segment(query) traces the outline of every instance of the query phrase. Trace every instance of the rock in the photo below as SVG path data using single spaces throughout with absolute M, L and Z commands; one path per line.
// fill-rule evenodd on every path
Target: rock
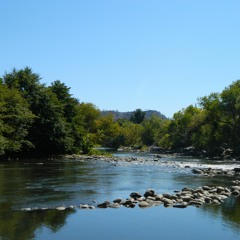
M 80 206 L 79 207 L 83 209 L 88 209 L 90 207 L 86 204 L 80 204 Z
M 126 207 L 129 208 L 130 207 L 131 208 L 135 207 L 135 203 L 136 203 L 138 202 L 133 199 L 127 199 L 123 201 L 122 200 L 121 204 Z
M 208 204 L 212 202 L 212 199 L 210 197 L 206 197 L 204 200 L 206 204 L 207 203 Z
M 231 190 L 232 192 L 236 190 L 239 191 L 240 191 L 240 186 L 231 186 Z
M 138 201 L 140 201 L 138 202 L 143 201 L 147 199 L 145 197 L 141 197 L 136 200 Z
M 154 201 L 156 201 L 156 198 L 154 197 L 149 196 L 145 199 L 147 200 Z
M 211 188 L 208 186 L 203 186 L 202 189 L 205 190 L 209 191 Z
M 62 211 L 66 209 L 66 207 L 62 206 L 58 207 L 56 207 L 56 210 Z
M 149 189 L 144 193 L 144 197 L 147 198 L 149 196 L 154 197 L 155 195 L 155 191 L 153 189 Z
M 189 200 L 189 205 L 193 205 L 198 207 L 202 205 L 203 203 L 205 203 L 200 200 L 191 200 L 190 202 Z
M 237 196 L 239 196 L 240 195 L 240 191 L 236 190 L 235 189 L 232 193 L 232 195 Z
M 217 193 L 221 193 L 221 192 L 225 191 L 225 188 L 220 186 L 218 186 L 217 189 Z
M 176 208 L 186 208 L 187 206 L 187 204 L 174 204 L 173 207 Z
M 181 198 L 184 202 L 188 202 L 192 200 L 192 197 L 190 196 L 182 196 Z
M 233 184 L 239 185 L 240 183 L 240 181 L 236 180 L 235 180 L 231 182 L 235 183 Z
M 228 148 L 224 150 L 222 154 L 223 158 L 226 159 L 230 159 L 233 152 L 233 150 L 229 148 Z M 228 157 L 230 158 L 225 158 Z
M 123 200 L 119 198 L 114 200 L 113 199 L 113 203 L 121 203 L 122 201 Z
M 121 205 L 118 203 L 111 203 L 113 204 L 109 204 L 108 207 L 111 208 L 119 208 Z
M 203 174 L 204 172 L 202 170 L 198 169 L 192 169 L 192 172 L 195 174 Z
M 219 198 L 222 200 L 224 200 L 228 198 L 230 196 L 222 195 L 223 194 L 219 195 Z
M 161 148 L 160 147 L 152 146 L 149 150 L 150 151 L 148 152 L 157 153 L 161 152 Z
M 165 198 L 162 200 L 164 204 L 164 206 L 169 206 L 173 204 L 173 201 L 171 199 Z
M 151 205 L 155 205 L 155 200 L 152 200 L 147 198 L 145 201 L 149 203 Z
M 133 208 L 137 205 L 134 203 L 130 203 L 132 204 L 125 206 L 128 208 Z
M 186 193 L 192 192 L 192 189 L 190 188 L 184 187 L 182 190 L 182 192 L 188 192 Z
M 139 202 L 138 206 L 141 208 L 149 207 L 151 205 L 149 203 L 145 201 L 140 201 L 142 202 Z
M 214 199 L 212 203 L 219 205 L 221 203 L 216 199 Z
M 163 195 L 161 194 L 157 194 L 155 197 L 156 201 L 161 201 L 163 199 Z
M 236 173 L 240 173 L 240 168 L 235 168 L 232 170 Z
M 110 202 L 109 201 L 105 201 L 105 202 L 97 205 L 98 208 L 107 208 L 110 204 Z
M 164 199 L 165 198 L 171 199 L 171 195 L 167 193 L 163 193 L 162 195 Z
M 140 193 L 136 192 L 132 192 L 130 195 L 130 197 L 136 200 L 138 198 L 142 197 L 142 195 Z
M 29 208 L 23 208 L 20 210 L 25 211 L 31 211 L 33 209 Z
M 170 199 L 173 200 L 177 201 L 178 200 L 178 196 L 174 195 L 172 195 L 171 194 Z

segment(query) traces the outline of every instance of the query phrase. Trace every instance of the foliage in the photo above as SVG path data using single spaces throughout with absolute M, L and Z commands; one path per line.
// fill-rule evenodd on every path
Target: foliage
M 32 144 L 33 148 L 23 152 L 23 155 L 50 155 L 79 152 L 82 146 L 86 148 L 86 144 L 83 144 L 86 133 L 83 129 L 84 129 L 82 118 L 78 116 L 81 112 L 77 109 L 79 104 L 77 100 L 70 95 L 69 88 L 59 81 L 53 82 L 51 86 L 47 87 L 43 84 L 40 83 L 40 76 L 32 72 L 31 68 L 27 68 L 18 71 L 15 69 L 10 73 L 5 74 L 3 77 L 3 85 L 9 89 L 11 89 L 20 94 L 28 104 L 30 112 L 36 116 L 28 126 L 28 132 L 27 141 Z
M 32 146 L 30 142 L 26 138 L 28 134 L 29 128 L 34 119 L 34 116 L 29 109 L 26 101 L 22 98 L 20 93 L 16 90 L 9 89 L 5 86 L 0 84 L 0 156 L 2 155 L 9 156 L 17 152 L 25 150 Z
M 191 105 L 175 113 L 171 120 L 153 114 L 147 117 L 141 109 L 136 109 L 129 119 L 123 118 L 115 118 L 113 114 L 106 114 L 102 115 L 99 109 L 91 103 L 81 103 L 70 94 L 70 88 L 59 80 L 55 81 L 48 87 L 40 82 L 41 77 L 32 71 L 29 67 L 19 70 L 13 69 L 10 73 L 6 73 L 0 80 L 0 156 L 8 157 L 15 156 L 32 156 L 53 155 L 77 153 L 93 153 L 94 146 L 99 145 L 116 148 L 123 146 L 128 146 L 139 148 L 153 145 L 165 149 L 181 150 L 192 146 L 198 154 L 204 153 L 210 156 L 222 156 L 224 150 L 231 149 L 235 155 L 240 155 L 240 80 L 232 83 L 220 93 L 212 93 L 199 99 L 196 106 Z
M 130 122 L 131 121 L 136 124 L 138 124 L 142 123 L 145 117 L 145 112 L 144 112 L 140 109 L 136 109 L 132 114 L 130 118 Z

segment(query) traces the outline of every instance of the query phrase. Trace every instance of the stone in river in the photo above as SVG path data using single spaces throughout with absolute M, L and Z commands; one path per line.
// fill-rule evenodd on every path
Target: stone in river
M 155 195 L 155 191 L 153 189 L 149 189 L 144 193 L 144 197 L 147 198 L 149 196 L 154 197 Z
M 136 192 L 132 192 L 130 195 L 131 198 L 136 199 L 142 197 L 142 195 L 140 193 Z
M 144 207 L 148 207 L 151 205 L 149 203 L 145 201 L 141 201 L 140 203 L 139 201 L 139 205 L 138 203 L 139 207 L 144 208 Z

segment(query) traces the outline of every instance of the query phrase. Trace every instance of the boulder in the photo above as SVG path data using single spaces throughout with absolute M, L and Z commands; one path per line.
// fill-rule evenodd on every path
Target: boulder
M 173 201 L 171 199 L 165 198 L 162 200 L 164 204 L 164 206 L 169 206 L 173 204 Z
M 146 198 L 150 196 L 153 197 L 155 196 L 155 191 L 152 189 L 148 189 L 144 194 L 145 199 Z

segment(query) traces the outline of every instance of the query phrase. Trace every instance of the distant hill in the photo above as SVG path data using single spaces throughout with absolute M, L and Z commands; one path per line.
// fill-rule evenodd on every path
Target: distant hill
M 101 110 L 101 115 L 104 116 L 109 114 L 113 114 L 116 121 L 117 120 L 122 118 L 126 119 L 130 119 L 131 116 L 134 111 L 126 112 L 122 112 L 111 110 L 103 110 L 102 112 Z M 167 117 L 158 111 L 154 110 L 147 110 L 145 111 L 144 111 L 146 115 L 145 116 L 146 118 L 150 118 L 153 115 L 155 115 L 164 119 L 167 119 Z

